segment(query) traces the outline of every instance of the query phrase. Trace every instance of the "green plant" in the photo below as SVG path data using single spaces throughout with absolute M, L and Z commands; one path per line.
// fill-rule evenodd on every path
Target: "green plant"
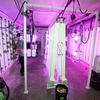
M 1 34 L 4 35 L 4 33 Z
M 7 49 L 10 48 L 9 44 L 8 46 L 7 44 Z
M 4 50 L 4 53 L 7 53 L 8 51 L 9 50 Z
M 11 59 L 12 60 L 16 59 L 16 56 L 12 56 Z
M 14 32 L 9 31 L 10 36 L 9 39 L 11 41 L 7 41 L 7 43 L 8 45 L 9 43 L 9 47 L 7 44 L 7 47 L 7 48 L 11 48 L 10 50 L 11 54 L 10 52 L 11 58 L 11 60 L 16 59 L 16 55 L 15 57 L 14 53 L 16 49 L 15 38 L 16 38 L 15 34 L 12 33 Z
M 11 60 L 13 60 L 13 57 L 11 57 Z
M 0 68 L 1 72 L 3 69 L 1 66 Z
M 11 31 L 9 31 L 9 34 L 13 34 L 13 32 Z
M 10 44 L 10 42 L 8 41 L 5 43 Z
M 8 37 L 8 34 L 6 34 L 6 37 Z
M 11 56 L 13 53 L 10 53 Z
M 12 40 L 11 36 L 9 39 Z
M 6 45 L 4 42 L 3 45 Z

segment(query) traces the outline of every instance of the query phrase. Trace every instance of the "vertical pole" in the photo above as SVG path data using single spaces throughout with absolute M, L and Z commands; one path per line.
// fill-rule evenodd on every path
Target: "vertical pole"
M 66 59 L 65 54 L 65 46 L 66 48 L 65 43 L 66 39 L 65 41 L 66 38 L 65 33 L 65 24 L 62 23 L 61 27 L 62 26 L 61 28 L 62 36 L 63 47 L 62 48 L 63 57 L 62 55 L 62 81 L 66 81 L 65 74 L 65 69 L 66 65 L 65 62 L 66 64 L 65 59 Z
M 97 34 L 98 24 L 99 12 L 97 11 L 96 15 L 95 28 L 94 32 L 94 36 L 93 40 L 94 40 L 92 47 L 92 52 L 91 56 L 92 54 L 91 59 L 90 66 L 88 78 L 87 84 L 86 88 L 90 88 L 90 83 L 91 75 L 92 67 L 94 56 L 94 54 L 96 46 L 96 42 Z
M 27 65 L 26 67 L 27 63 L 26 52 L 26 16 L 24 16 L 24 94 L 27 94 L 28 93 L 27 86 Z M 26 9 L 27 4 L 25 2 L 24 4 L 24 11 L 25 13 Z

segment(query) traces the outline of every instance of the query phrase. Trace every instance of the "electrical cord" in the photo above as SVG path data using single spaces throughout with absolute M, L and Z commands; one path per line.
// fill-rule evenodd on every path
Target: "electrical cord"
M 8 100 L 10 94 L 10 91 L 8 86 L 2 77 L 0 77 L 0 89 L 3 89 L 5 86 L 7 91 L 7 94 L 4 95 L 6 96 L 6 100 Z M 3 90 L 4 91 L 4 90 Z M 5 92 L 4 93 L 5 93 Z
M 82 11 L 81 6 L 79 0 L 77 0 L 77 1 L 79 8 L 79 9 L 82 14 L 86 14 L 87 10 L 84 12 Z
M 23 4 L 21 0 L 19 0 L 22 6 L 22 4 Z
M 8 86 L 5 82 L 5 84 L 7 91 L 7 95 L 6 100 L 8 100 L 10 93 L 10 91 Z
M 21 0 L 18 0 L 16 1 L 20 9 L 20 3 L 22 5 L 23 4 Z
M 16 18 L 13 22 L 14 24 L 16 22 L 22 10 L 24 3 L 27 3 L 25 0 L 22 5 Z M 7 27 L 0 27 L 0 28 L 4 29 L 9 28 L 14 25 L 10 25 Z
M 73 0 L 73 13 L 75 13 L 75 10 L 74 12 L 75 8 L 75 0 Z
M 59 14 L 56 19 L 58 19 L 62 13 L 62 18 L 65 11 L 68 6 L 72 1 L 73 0 L 68 0 L 68 1 L 64 9 L 65 10 L 62 10 Z
M 32 18 L 31 21 L 32 28 L 31 26 L 32 30 L 32 34 L 30 35 L 31 41 L 31 46 L 32 44 L 33 37 L 34 31 L 34 26 L 33 15 L 33 10 L 32 12 L 32 16 L 30 17 Z
M 82 33 L 79 34 L 81 35 L 81 42 L 85 44 L 88 42 L 90 35 L 92 27 L 92 20 L 94 19 L 91 19 L 90 27 L 87 40 L 85 42 L 84 40 L 84 36 L 86 35 L 83 35 L 83 29 L 83 25 L 81 25 L 79 31 L 80 29 L 80 32 L 82 32 Z
M 63 17 L 65 11 L 68 6 L 73 0 L 68 0 L 68 1 L 64 9 L 64 11 L 63 9 L 61 13 L 63 15 L 60 17 Z
M 16 6 L 19 11 L 20 9 L 20 8 L 17 4 L 16 0 L 14 0 Z
M 20 8 L 20 4 L 18 0 L 16 0 L 17 3 L 19 8 Z M 21 5 L 22 5 L 22 4 L 21 3 Z
M 28 2 L 24 1 L 22 5 L 16 18 L 13 23 L 15 23 L 17 20 L 21 12 L 25 2 L 26 3 Z

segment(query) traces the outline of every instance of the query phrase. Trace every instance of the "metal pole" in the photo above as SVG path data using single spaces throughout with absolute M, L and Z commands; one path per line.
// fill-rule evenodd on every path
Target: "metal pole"
M 65 37 L 66 39 L 65 32 L 65 24 L 62 24 L 62 25 L 61 29 L 62 27 L 61 32 L 63 33 L 62 36 L 62 40 L 63 44 L 62 51 L 63 54 L 62 59 L 62 80 L 65 81 L 66 81 L 65 74 L 65 72 L 66 68 L 65 70 L 66 64 L 65 58 L 66 60 L 65 53 L 65 46 L 66 48 L 65 43 Z
M 64 1 L 64 4 L 61 6 L 53 6 L 40 4 L 32 4 L 28 3 L 27 6 L 32 7 L 45 8 L 52 8 L 50 9 L 54 8 L 52 9 L 64 10 L 64 9 L 63 5 L 66 3 Z M 73 9 L 71 8 L 66 8 L 65 11 L 73 11 Z M 89 10 L 86 12 L 91 13 L 95 11 L 89 11 Z M 76 12 L 81 12 L 79 10 Z M 84 11 L 86 10 L 81 10 Z
M 94 40 L 92 48 L 92 52 L 91 56 L 92 54 L 91 58 L 90 67 L 89 71 L 88 80 L 86 88 L 90 89 L 88 88 L 90 88 L 90 83 L 91 75 L 92 67 L 94 56 L 94 54 L 96 46 L 96 41 L 97 35 L 98 23 L 99 16 L 99 12 L 97 11 L 96 15 L 95 28 L 94 32 L 94 36 L 93 40 Z
M 27 85 L 27 65 L 26 67 L 27 63 L 26 52 L 26 16 L 24 16 L 24 94 L 28 94 Z M 25 13 L 26 9 L 27 4 L 25 2 L 24 7 L 24 11 Z

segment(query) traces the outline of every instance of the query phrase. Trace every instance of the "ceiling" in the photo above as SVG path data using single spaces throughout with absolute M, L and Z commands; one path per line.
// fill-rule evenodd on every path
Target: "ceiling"
M 37 26 L 46 26 L 44 27 L 48 26 L 53 23 L 53 22 L 61 10 L 63 10 L 68 0 L 26 0 L 29 4 L 37 4 L 35 5 L 40 7 L 31 7 L 30 9 L 34 10 L 33 11 L 34 24 Z M 0 2 L 0 10 L 1 10 L 11 17 L 11 18 L 15 19 L 19 11 L 18 10 L 15 4 L 14 0 L 2 0 L 2 2 Z M 82 10 L 83 11 L 88 10 L 88 12 L 95 11 L 93 10 L 98 10 L 98 9 L 100 6 L 100 0 L 79 0 Z M 71 3 L 67 8 L 64 14 L 64 16 L 67 20 L 67 22 L 70 22 L 71 21 L 70 16 L 73 12 L 73 3 Z M 75 0 L 75 4 L 76 18 L 78 18 L 82 16 L 83 16 L 83 14 L 79 12 L 77 1 L 78 0 Z M 20 15 L 17 21 L 22 24 L 23 24 L 23 15 Z M 23 3 L 24 0 L 18 0 L 20 4 L 21 7 L 21 5 L 20 1 L 22 1 Z

